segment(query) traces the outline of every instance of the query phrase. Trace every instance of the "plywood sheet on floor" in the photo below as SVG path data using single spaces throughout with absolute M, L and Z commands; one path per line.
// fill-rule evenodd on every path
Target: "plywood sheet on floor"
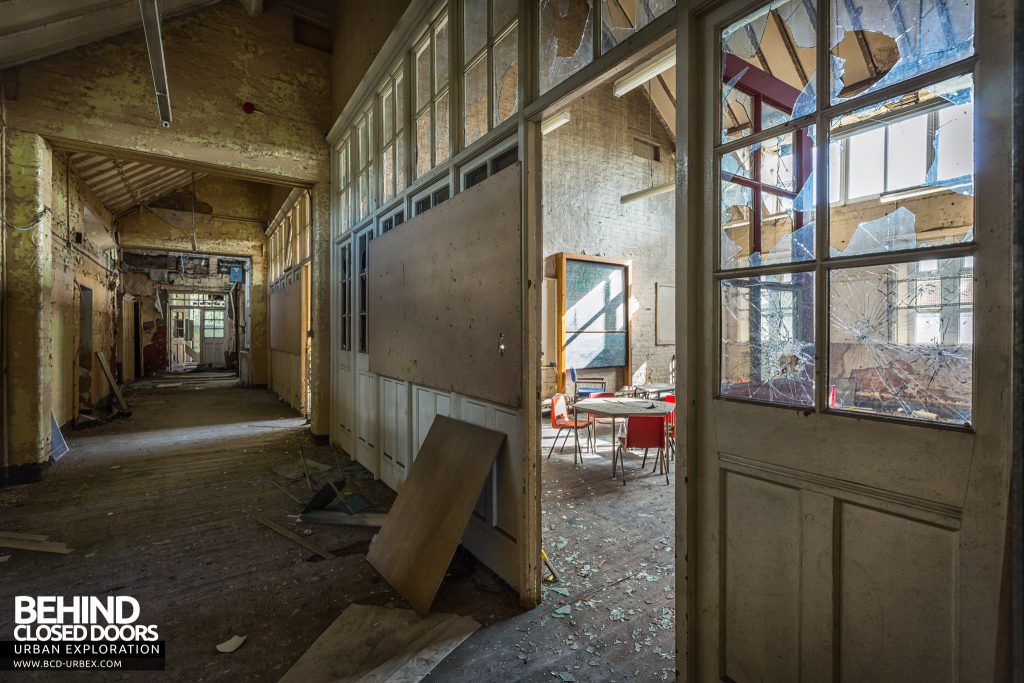
M 495 460 L 504 446 L 506 438 L 505 434 L 439 415 L 434 420 L 394 504 L 371 547 L 367 559 L 406 599 L 421 616 L 427 614 Z
M 353 604 L 317 639 L 282 679 L 279 683 L 327 683 L 331 682 L 374 683 L 410 683 L 419 681 L 447 655 L 480 627 L 473 618 L 437 613 L 421 618 L 411 610 L 387 608 Z

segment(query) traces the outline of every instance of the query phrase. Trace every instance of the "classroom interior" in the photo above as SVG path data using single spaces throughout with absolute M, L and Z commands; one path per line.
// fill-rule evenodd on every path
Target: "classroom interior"
M 0 12 L 0 351 L 4 364 L 0 477 L 0 604 L 23 594 L 134 594 L 166 638 L 168 679 L 341 680 L 1002 680 L 1019 641 L 1007 616 L 1019 607 L 1020 366 L 1020 96 L 1019 10 L 1012 0 L 780 0 L 679 3 L 674 0 L 178 0 L 92 3 L 8 1 Z

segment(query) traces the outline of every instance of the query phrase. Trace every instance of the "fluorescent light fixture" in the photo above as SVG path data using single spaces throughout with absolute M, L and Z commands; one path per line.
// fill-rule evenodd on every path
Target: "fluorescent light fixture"
M 563 111 L 542 122 L 541 127 L 541 131 L 544 136 L 550 133 L 565 124 L 570 122 L 571 118 L 571 115 L 569 111 Z
M 620 97 L 676 65 L 676 49 L 674 45 L 639 65 L 632 71 L 614 82 L 613 91 L 616 96 Z
M 151 69 L 158 107 L 158 111 L 163 127 L 168 128 L 172 119 L 165 59 L 162 44 L 160 12 L 158 0 L 139 0 L 145 38 Z
M 672 181 L 643 190 L 620 196 L 620 204 L 627 204 L 644 198 L 651 197 L 670 192 L 675 188 L 675 182 Z

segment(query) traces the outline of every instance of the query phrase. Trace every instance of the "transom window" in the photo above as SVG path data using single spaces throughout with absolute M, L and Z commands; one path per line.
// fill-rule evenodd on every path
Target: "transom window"
M 357 220 L 361 220 L 369 215 L 375 205 L 374 147 L 373 124 L 373 108 L 371 103 L 356 123 L 356 130 L 357 158 L 358 166 L 356 174 L 357 194 Z
M 450 157 L 451 149 L 450 139 L 449 58 L 448 14 L 442 11 L 429 25 L 424 35 L 415 45 L 413 51 L 415 128 L 415 176 L 419 177 Z
M 405 85 L 401 65 L 399 65 L 387 80 L 380 95 L 381 134 L 382 141 L 381 154 L 382 178 L 382 203 L 386 203 L 396 196 L 406 186 L 405 161 L 405 138 L 404 131 L 405 109 Z
M 774 0 L 721 30 L 720 133 L 715 155 L 719 178 L 718 270 L 721 342 L 719 396 L 908 420 L 969 425 L 973 420 L 974 145 L 972 68 L 974 1 L 915 0 L 894 10 L 886 0 L 863 0 L 857 6 L 801 0 Z M 817 35 L 819 13 L 828 13 L 829 36 Z M 870 93 L 890 85 L 898 93 L 881 101 Z M 820 60 L 831 64 L 828 74 L 815 71 Z M 915 87 L 897 88 L 912 78 Z
M 492 128 L 508 119 L 518 108 L 518 9 L 516 0 L 463 0 L 464 31 L 463 44 L 464 143 L 468 145 L 480 138 Z

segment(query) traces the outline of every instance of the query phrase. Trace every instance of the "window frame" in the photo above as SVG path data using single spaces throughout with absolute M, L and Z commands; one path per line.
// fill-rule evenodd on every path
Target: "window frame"
M 410 106 L 412 113 L 410 133 L 412 157 L 411 180 L 415 181 L 426 176 L 439 165 L 452 158 L 454 152 L 452 84 L 451 62 L 453 39 L 452 24 L 447 2 L 442 2 L 431 16 L 426 25 L 412 42 L 411 49 Z M 419 56 L 424 49 L 430 53 L 429 95 L 424 103 L 419 103 Z M 420 118 L 429 114 L 429 143 L 430 157 L 429 164 L 420 171 L 420 156 L 418 130 Z M 447 104 L 448 151 L 442 158 L 438 155 L 439 102 L 446 98 Z M 447 49 L 446 80 L 442 85 L 438 84 L 437 66 L 438 60 L 436 36 L 443 27 L 446 33 Z
M 409 80 L 405 74 L 404 60 L 400 59 L 392 68 L 376 94 L 380 113 L 380 144 L 378 152 L 380 173 L 380 205 L 384 206 L 399 196 L 408 185 L 409 173 L 406 167 L 408 132 L 406 124 L 406 114 L 409 95 L 407 85 Z M 393 174 L 390 187 L 384 170 L 389 156 Z M 388 136 L 385 103 L 390 102 L 391 113 L 390 118 L 391 131 Z
M 518 41 L 523 38 L 519 33 L 519 21 L 518 12 L 512 15 L 505 25 L 500 27 L 494 27 L 495 16 L 494 5 L 496 0 L 482 0 L 486 5 L 482 45 L 471 55 L 466 50 L 467 43 L 466 20 L 466 5 L 469 0 L 460 0 L 461 17 L 460 26 L 460 48 L 461 62 L 458 69 L 461 81 L 461 100 L 459 110 L 462 120 L 460 128 L 462 132 L 461 146 L 466 148 L 484 138 L 494 129 L 515 116 L 521 106 L 519 99 L 518 86 L 519 78 L 516 79 L 516 105 L 503 120 L 497 120 L 498 108 L 496 88 L 497 78 L 495 58 L 495 47 L 513 33 L 517 34 L 517 45 L 516 64 L 519 69 Z M 486 108 L 485 126 L 479 135 L 471 140 L 468 138 L 467 113 L 467 83 L 470 70 L 479 65 L 482 61 L 486 63 L 486 91 L 484 97 Z
M 715 73 L 724 75 L 715 85 L 712 116 L 711 155 L 713 186 L 710 191 L 717 218 L 712 243 L 716 346 L 713 400 L 741 402 L 785 410 L 810 411 L 845 417 L 900 423 L 921 427 L 972 432 L 978 418 L 977 381 L 971 381 L 971 423 L 960 424 L 849 410 L 829 404 L 831 338 L 830 307 L 831 298 L 830 277 L 833 271 L 864 266 L 915 263 L 923 260 L 978 256 L 977 239 L 971 241 L 853 255 L 830 255 L 829 250 L 829 152 L 833 139 L 830 126 L 834 119 L 863 108 L 961 76 L 970 76 L 976 90 L 978 51 L 957 61 L 917 74 L 877 90 L 870 90 L 836 103 L 830 101 L 832 78 L 829 57 L 828 12 L 819 7 L 819 16 L 816 26 L 816 69 L 810 80 L 816 84 L 815 108 L 810 112 L 786 122 L 722 143 L 723 102 L 722 87 L 728 80 L 723 69 L 724 47 L 722 36 L 723 30 L 771 3 L 764 2 L 755 7 L 749 7 L 716 24 L 714 30 Z M 721 243 L 722 161 L 729 153 L 814 125 L 817 141 L 813 166 L 815 208 L 814 259 L 724 269 L 721 264 Z M 728 396 L 721 392 L 723 335 L 720 322 L 723 311 L 722 285 L 723 280 L 804 272 L 813 273 L 814 331 L 813 406 Z M 972 114 L 975 150 L 978 146 L 977 109 Z M 977 379 L 978 374 L 972 345 L 972 378 Z M 973 173 L 977 178 L 978 164 L 975 155 Z M 978 210 L 975 205 L 972 220 L 977 221 Z M 972 267 L 972 274 L 977 281 L 977 269 Z M 918 115 L 919 111 L 899 117 Z

